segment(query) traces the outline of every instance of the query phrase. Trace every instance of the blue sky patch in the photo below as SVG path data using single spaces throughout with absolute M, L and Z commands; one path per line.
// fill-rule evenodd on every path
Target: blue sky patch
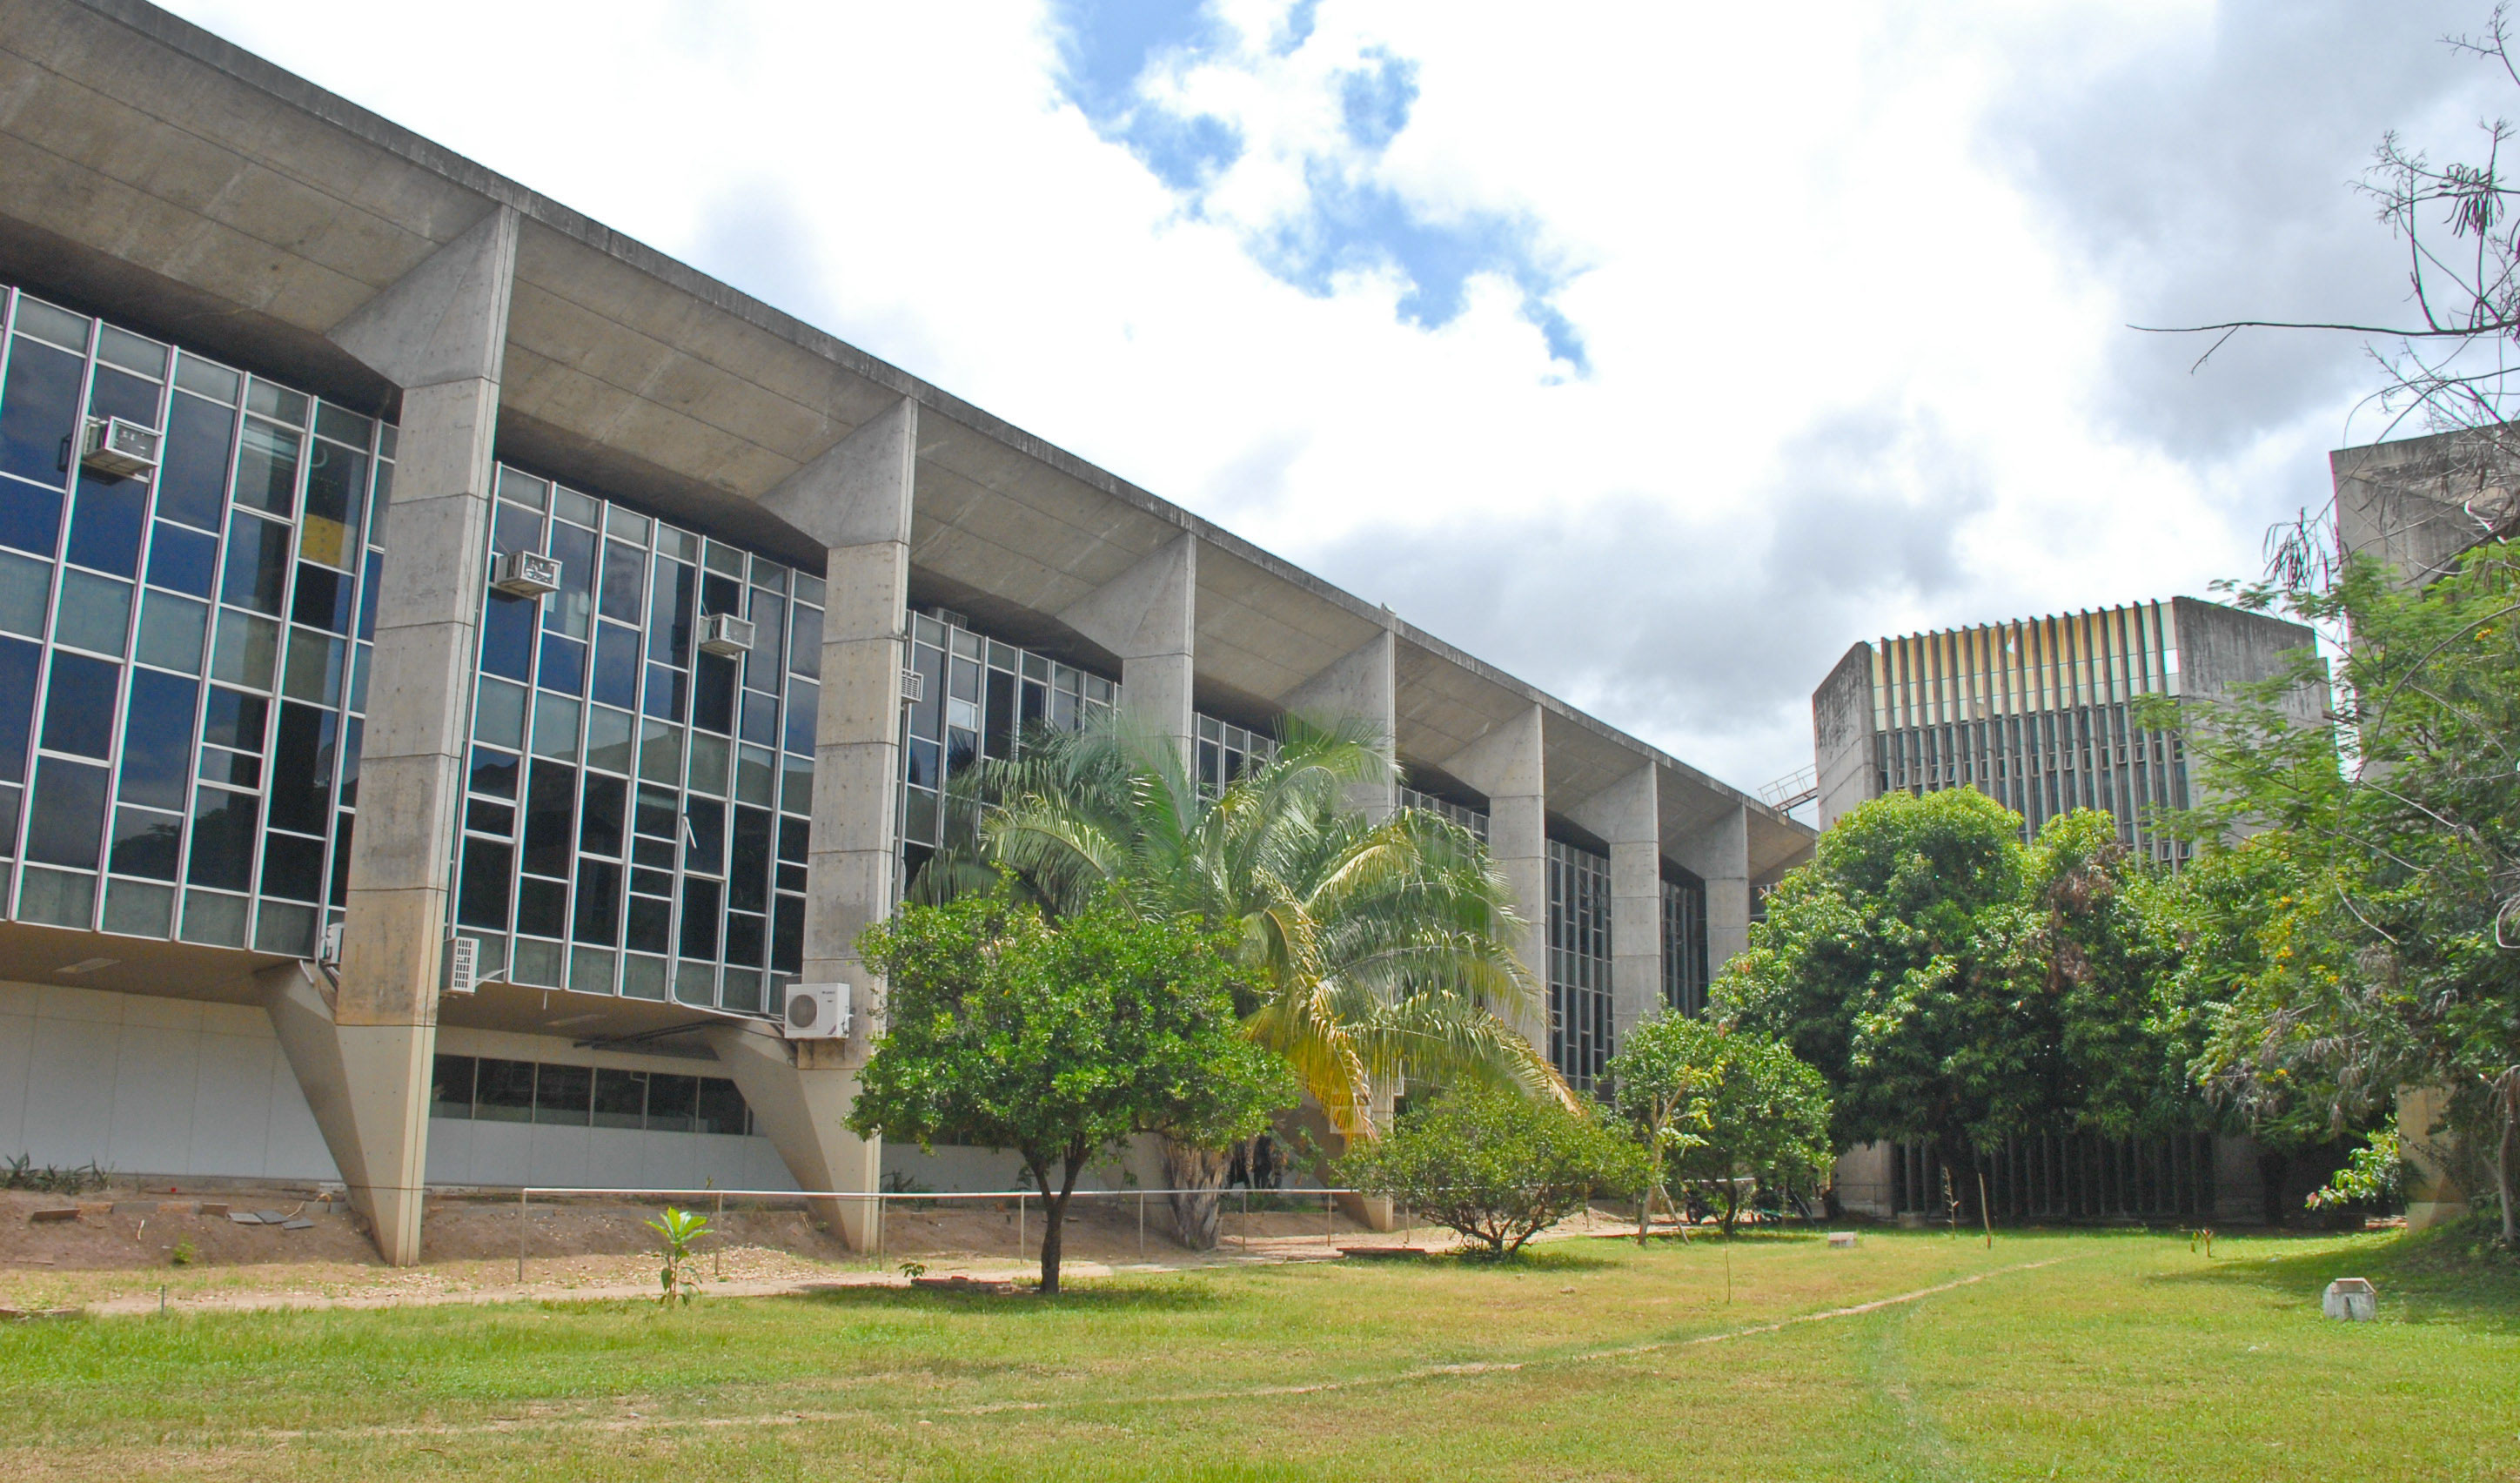
M 1393 57 L 1377 46 L 1366 54 L 1369 67 L 1340 74 L 1340 99 L 1346 135 L 1359 147 L 1371 151 L 1384 150 L 1406 125 L 1410 112 L 1418 95 L 1416 63 Z

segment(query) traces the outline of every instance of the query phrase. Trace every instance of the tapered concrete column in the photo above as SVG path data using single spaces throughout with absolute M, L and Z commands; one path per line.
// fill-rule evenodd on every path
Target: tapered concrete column
M 1708 971 L 1711 979 L 1730 960 L 1746 951 L 1751 900 L 1746 804 L 1729 807 L 1719 817 L 1677 841 L 1670 852 L 1677 861 L 1698 876 L 1705 882 Z
M 2407 1204 L 2408 1230 L 2421 1231 L 2461 1218 L 2470 1210 L 2467 1194 L 2450 1175 L 2443 1157 L 2448 1132 L 2435 1130 L 2447 1113 L 2448 1095 L 2438 1087 L 2400 1088 L 2397 1098 L 2397 1128 L 2403 1157 L 2410 1172 Z
M 1657 773 L 1648 762 L 1626 779 L 1599 792 L 1575 814 L 1577 820 L 1608 841 L 1612 896 L 1611 929 L 1614 1049 L 1624 1047 L 1629 1032 L 1662 1005 L 1661 858 Z
M 1141 723 L 1174 740 L 1187 763 L 1195 766 L 1195 719 L 1192 671 L 1195 638 L 1196 536 L 1187 530 L 1092 593 L 1065 607 L 1058 616 L 1083 636 L 1121 656 L 1124 710 Z
M 381 1255 L 398 1266 L 420 1259 L 429 1086 L 477 631 L 486 583 L 485 540 L 499 387 L 519 224 L 517 212 L 498 207 L 330 332 L 336 343 L 403 389 L 363 739 L 338 989 L 329 999 L 304 982 L 283 982 L 268 1003 L 273 1022 L 355 1205 L 369 1218 Z
M 791 1175 L 806 1189 L 873 1194 L 880 1178 L 880 1140 L 859 1138 L 839 1123 L 855 1100 L 859 1073 L 882 1025 L 882 984 L 859 958 L 855 940 L 866 927 L 889 916 L 894 902 L 896 814 L 900 793 L 900 710 L 919 408 L 907 398 L 861 427 L 763 498 L 764 507 L 827 546 L 828 560 L 803 969 L 803 981 L 850 983 L 856 1009 L 846 1041 L 773 1042 L 764 1034 L 718 1032 L 713 1039 L 750 1102 L 757 1106 Z M 844 1238 L 858 1251 L 880 1247 L 880 1201 L 843 1200 L 832 1212 Z
M 1350 803 L 1376 822 L 1391 815 L 1397 805 L 1395 637 L 1387 626 L 1385 630 L 1287 694 L 1282 702 L 1288 712 L 1324 726 L 1348 719 L 1365 721 L 1374 729 L 1375 744 L 1387 761 L 1396 763 L 1384 778 L 1353 786 L 1349 790 Z
M 1529 924 L 1519 954 L 1540 991 L 1528 1016 L 1514 1027 L 1546 1056 L 1550 1046 L 1549 905 L 1543 711 L 1534 703 L 1440 764 L 1445 770 L 1489 797 L 1489 854 L 1509 884 L 1516 904 Z

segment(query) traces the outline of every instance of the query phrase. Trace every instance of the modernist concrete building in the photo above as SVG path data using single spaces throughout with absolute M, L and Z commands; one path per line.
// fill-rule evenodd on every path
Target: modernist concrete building
M 2277 673 L 2283 655 L 2316 643 L 2307 627 L 2198 600 L 2182 599 L 1913 635 L 1854 646 L 1813 696 L 1814 732 L 1821 827 L 1825 829 L 1863 802 L 1899 790 L 1917 794 L 1971 786 L 2023 816 L 2025 837 L 2056 815 L 2087 807 L 2113 814 L 2123 842 L 2151 860 L 2173 866 L 2186 857 L 2186 843 L 2162 831 L 2159 812 L 2189 807 L 2194 795 L 2178 733 L 2141 727 L 2132 708 L 2142 695 L 2208 697 Z M 2082 1138 L 2015 1140 L 1993 1160 L 1991 1195 L 1999 1211 L 2017 1218 L 2135 1216 L 2258 1219 L 2269 1205 L 2254 1145 L 2243 1139 L 2202 1137 L 2139 1142 Z M 1910 1146 L 1872 1145 L 1852 1149 L 1836 1166 L 1836 1195 L 1848 1208 L 1883 1217 L 1939 1212 L 1946 1193 L 1934 1152 Z M 2304 696 L 2304 719 L 2317 721 L 2313 697 Z
M 2198 600 L 2182 598 L 1856 644 L 1813 695 L 1814 734 L 1822 829 L 1865 801 L 1892 791 L 1923 792 L 1971 786 L 2022 815 L 2028 834 L 2058 814 L 2091 807 L 2113 814 L 2127 845 L 2163 864 L 2182 859 L 2185 846 L 2157 828 L 2158 813 L 2191 806 L 2190 783 L 2178 734 L 2141 727 L 2132 705 L 2142 695 L 2208 697 L 2277 673 L 2283 654 L 2313 646 L 2313 632 L 2301 625 Z
M 1689 1002 L 1744 939 L 1756 889 L 1809 852 L 1812 834 L 1754 800 L 1096 466 L 136 0 L 0 0 L 0 282 L 7 283 L 0 457 L 0 1152 L 177 1177 L 343 1181 L 393 1261 L 417 1259 L 426 1185 L 721 1185 L 864 1192 L 891 1166 L 935 1185 L 1007 1179 L 1003 1160 L 913 1164 L 842 1128 L 881 1001 L 850 946 L 936 840 L 936 787 L 968 758 L 1004 751 L 1017 723 L 1122 707 L 1169 733 L 1220 778 L 1292 709 L 1357 714 L 1381 726 L 1414 792 L 1483 832 L 1538 930 L 1525 954 L 1552 987 L 1552 1023 L 1529 1026 L 1579 1083 L 1653 1005 Z M 854 984 L 857 1019 L 844 1039 L 788 1039 L 781 994 L 794 982 Z M 875 1236 L 872 1204 L 841 1202 L 852 1240 Z

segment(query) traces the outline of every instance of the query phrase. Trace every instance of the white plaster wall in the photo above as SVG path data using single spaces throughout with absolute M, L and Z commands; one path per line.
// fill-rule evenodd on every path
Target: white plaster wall
M 100 1165 L 116 1174 L 241 1177 L 306 1182 L 338 1180 L 338 1171 L 262 1010 L 60 986 L 0 982 L 0 1156 L 28 1155 L 37 1165 Z

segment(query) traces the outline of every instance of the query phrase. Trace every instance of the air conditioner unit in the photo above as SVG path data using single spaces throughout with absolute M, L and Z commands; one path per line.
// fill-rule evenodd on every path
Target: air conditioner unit
M 924 674 L 917 669 L 905 668 L 902 672 L 902 696 L 904 703 L 919 703 L 924 699 Z
M 340 966 L 344 923 L 337 921 L 327 924 L 323 929 L 318 961 L 323 966 L 336 967 Z
M 448 975 L 445 993 L 471 995 L 477 989 L 478 940 L 472 937 L 456 936 L 449 939 L 447 956 Z
M 518 551 L 510 554 L 500 562 L 492 585 L 501 592 L 519 597 L 537 598 L 560 590 L 563 563 L 557 558 L 526 551 Z
M 789 983 L 786 989 L 783 1032 L 790 1040 L 846 1038 L 851 1022 L 850 986 L 845 983 Z
M 81 447 L 81 466 L 116 477 L 147 476 L 159 465 L 161 435 L 158 431 L 123 419 L 90 417 L 85 422 Z
M 704 618 L 699 647 L 704 652 L 727 657 L 742 655 L 753 647 L 756 627 L 750 621 L 726 613 L 712 613 Z

